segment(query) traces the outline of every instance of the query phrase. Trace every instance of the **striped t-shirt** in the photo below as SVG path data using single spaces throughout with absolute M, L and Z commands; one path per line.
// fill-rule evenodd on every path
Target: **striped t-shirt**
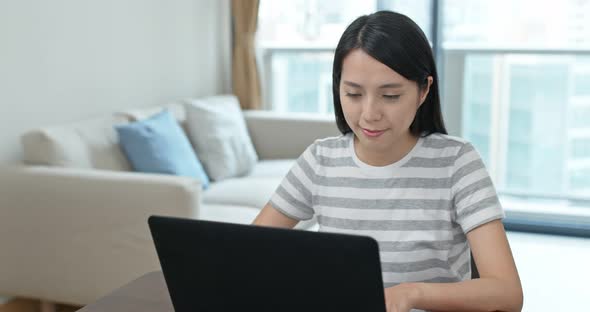
M 274 208 L 295 219 L 306 220 L 316 215 L 320 231 L 372 236 L 379 244 L 384 287 L 389 287 L 405 282 L 455 282 L 471 279 L 470 254 L 466 233 L 480 225 L 504 217 L 504 213 L 489 175 L 478 153 L 471 144 L 459 138 L 438 134 L 421 137 L 408 154 L 399 161 L 383 167 L 374 167 L 360 161 L 354 152 L 353 133 L 340 136 L 318 140 L 308 147 L 296 162 L 271 198 L 270 203 Z

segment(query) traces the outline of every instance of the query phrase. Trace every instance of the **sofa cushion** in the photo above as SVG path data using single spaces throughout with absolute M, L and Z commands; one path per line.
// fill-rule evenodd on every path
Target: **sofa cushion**
M 252 207 L 236 205 L 210 204 L 204 204 L 199 207 L 199 211 L 195 213 L 194 218 L 203 220 L 232 223 L 245 224 L 249 224 L 253 221 L 260 211 L 260 209 Z
M 213 204 L 220 204 L 241 205 L 253 207 L 260 209 L 266 204 L 288 171 L 294 163 L 294 160 L 271 160 L 269 161 L 261 161 L 257 163 L 251 173 L 246 177 L 228 179 L 212 183 L 209 189 L 203 195 L 203 202 Z
M 204 165 L 205 169 L 212 180 L 219 181 L 232 177 L 244 176 L 253 168 L 258 159 L 257 155 L 248 132 L 242 112 L 236 97 L 231 95 L 216 96 L 187 100 L 186 108 L 188 132 L 192 142 Z
M 124 151 L 136 172 L 159 173 L 193 177 L 201 181 L 202 188 L 208 188 L 209 180 L 205 173 L 199 160 L 188 140 L 175 118 L 170 111 L 165 110 L 146 119 L 123 125 L 116 126 L 120 141 Z
M 121 116 L 108 116 L 55 126 L 42 128 L 29 131 L 21 137 L 25 164 L 79 168 L 90 168 L 121 171 L 129 171 L 131 167 L 121 149 L 113 126 L 128 123 L 127 119 Z
M 245 224 L 251 224 L 252 222 L 260 212 L 260 208 L 246 207 L 248 206 L 232 205 L 208 204 L 204 204 L 200 206 L 200 210 L 193 215 L 194 218 L 204 220 L 230 223 Z M 313 231 L 318 231 L 319 228 L 316 217 L 312 219 L 300 222 L 296 225 L 295 229 L 303 229 Z
M 233 178 L 220 181 L 211 184 L 208 190 L 203 195 L 203 202 L 207 204 L 215 204 L 238 205 L 248 206 L 260 209 L 266 204 L 280 183 L 283 178 L 268 178 L 243 177 L 241 178 Z
M 292 159 L 281 159 L 279 160 L 262 160 L 258 162 L 248 176 L 249 177 L 277 177 L 281 178 L 285 177 L 296 161 Z

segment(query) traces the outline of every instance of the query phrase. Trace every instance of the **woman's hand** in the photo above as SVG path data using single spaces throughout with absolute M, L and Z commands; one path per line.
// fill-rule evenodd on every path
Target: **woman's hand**
M 385 300 L 387 312 L 409 312 L 413 308 L 420 297 L 420 291 L 416 283 L 403 283 L 393 287 L 385 288 Z

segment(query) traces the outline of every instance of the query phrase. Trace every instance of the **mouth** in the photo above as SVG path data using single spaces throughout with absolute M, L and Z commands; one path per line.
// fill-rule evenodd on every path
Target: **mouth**
M 384 133 L 387 130 L 372 130 L 364 128 L 361 128 L 363 133 L 367 136 L 370 137 L 377 137 Z

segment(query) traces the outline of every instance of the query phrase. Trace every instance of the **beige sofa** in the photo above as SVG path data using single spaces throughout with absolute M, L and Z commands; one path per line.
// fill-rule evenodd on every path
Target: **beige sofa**
M 129 122 L 131 118 L 149 114 L 153 109 L 106 115 L 85 121 L 33 130 L 23 136 L 25 166 L 0 168 L 0 294 L 34 298 L 55 302 L 84 305 L 94 300 L 144 273 L 160 269 L 146 222 L 148 216 L 154 214 L 249 224 L 267 201 L 295 159 L 314 139 L 338 134 L 333 119 L 293 115 L 280 117 L 270 112 L 255 111 L 245 112 L 246 124 L 260 160 L 248 176 L 215 182 L 206 190 L 202 192 L 199 182 L 191 178 L 132 172 L 118 145 L 112 125 Z M 185 119 L 182 104 L 166 105 L 173 109 L 181 123 Z M 300 228 L 315 229 L 314 220 L 299 224 Z

